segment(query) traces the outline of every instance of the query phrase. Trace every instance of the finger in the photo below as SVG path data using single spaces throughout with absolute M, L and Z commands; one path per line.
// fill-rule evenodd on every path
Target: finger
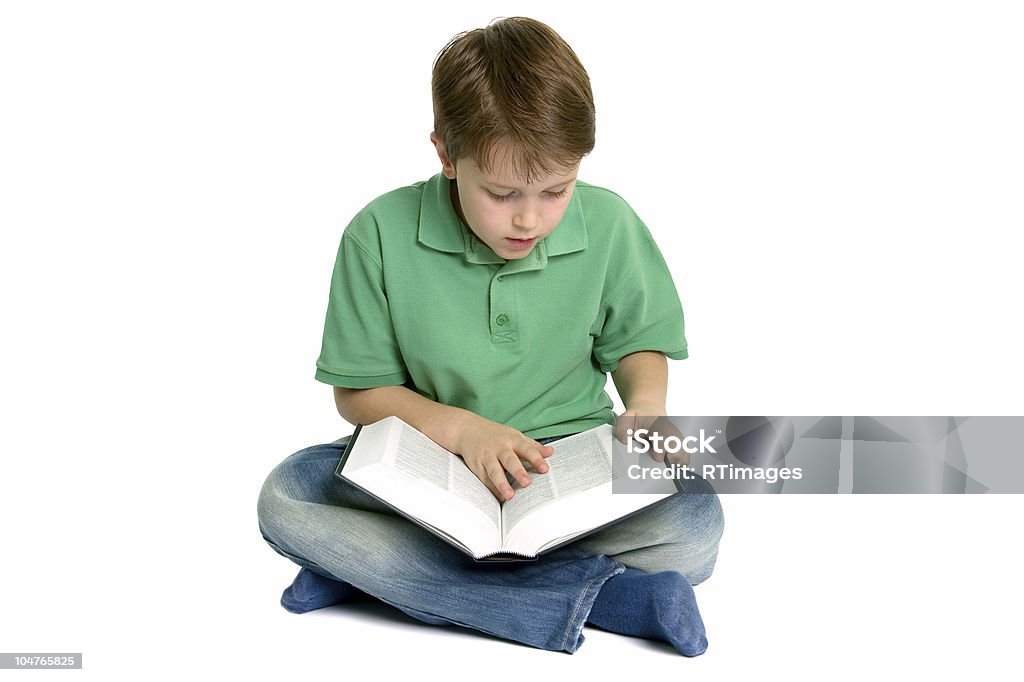
M 466 463 L 472 472 L 499 501 L 503 500 L 502 496 L 495 488 L 483 466 L 475 462 L 471 463 L 467 461 Z
M 663 462 L 665 458 L 665 453 L 658 443 L 657 439 L 651 437 L 651 433 L 649 431 L 639 434 L 634 432 L 630 438 L 639 452 L 646 452 L 655 462 Z
M 505 499 L 501 493 L 495 489 L 493 483 L 485 477 L 480 479 L 484 484 L 493 496 L 500 502 L 504 501 Z
M 663 416 L 657 418 L 654 422 L 651 428 L 654 432 L 661 434 L 664 437 L 674 436 L 681 440 L 683 439 L 683 434 L 672 421 L 667 417 Z
M 531 481 L 529 474 L 525 469 L 515 450 L 507 450 L 500 458 L 501 463 L 504 468 L 520 486 L 524 487 L 529 485 Z
M 485 465 L 487 479 L 491 482 L 498 493 L 498 499 L 503 500 L 511 499 L 514 494 L 512 487 L 509 484 L 505 474 L 505 470 L 497 458 L 489 460 Z
M 635 430 L 636 426 L 636 416 L 628 411 L 617 417 L 615 425 L 615 437 L 621 444 L 627 444 L 629 438 L 628 434 L 630 430 Z
M 549 466 L 544 459 L 553 453 L 553 447 L 542 445 L 535 441 L 531 441 L 524 447 L 517 448 L 516 452 L 519 458 L 528 462 L 537 473 L 545 473 L 549 470 Z
M 657 441 L 661 444 L 667 443 L 670 437 L 674 437 L 677 442 L 683 442 L 683 434 L 669 418 L 663 416 L 657 418 L 651 426 L 651 432 L 657 435 Z M 678 452 L 668 452 L 663 445 L 658 445 L 657 449 L 659 456 L 658 461 L 664 461 L 667 455 L 669 462 L 674 463 L 689 464 L 689 454 L 680 449 Z
M 681 451 L 677 453 L 673 453 L 669 455 L 669 461 L 674 464 L 685 466 L 689 466 L 690 462 L 690 454 L 684 451 Z
M 647 452 L 651 459 L 659 463 L 664 462 L 666 456 L 666 452 L 663 446 L 663 441 L 659 440 L 656 432 L 652 433 L 650 431 L 642 437 L 633 436 L 639 441 L 647 445 Z

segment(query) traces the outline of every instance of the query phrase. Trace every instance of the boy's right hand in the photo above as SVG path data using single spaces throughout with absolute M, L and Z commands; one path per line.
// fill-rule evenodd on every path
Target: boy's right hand
M 514 491 L 506 476 L 507 471 L 522 488 L 529 485 L 531 480 L 521 460 L 529 462 L 537 473 L 545 473 L 550 469 L 544 459 L 553 453 L 553 449 L 527 437 L 516 429 L 497 423 L 476 415 L 467 415 L 466 423 L 460 424 L 455 453 L 462 457 L 472 472 L 483 482 L 500 502 L 513 498 Z

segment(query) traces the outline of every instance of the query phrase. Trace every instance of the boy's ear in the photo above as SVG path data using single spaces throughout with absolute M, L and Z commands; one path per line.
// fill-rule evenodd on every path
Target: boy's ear
M 456 179 L 456 171 L 455 166 L 450 160 L 446 152 L 444 144 L 433 131 L 430 135 L 430 139 L 435 148 L 442 165 L 442 173 L 450 180 Z

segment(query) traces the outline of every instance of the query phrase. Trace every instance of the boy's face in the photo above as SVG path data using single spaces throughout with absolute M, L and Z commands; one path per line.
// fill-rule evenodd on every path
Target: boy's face
M 498 160 L 490 172 L 486 174 L 472 159 L 464 158 L 451 165 L 435 135 L 431 135 L 443 164 L 443 172 L 453 183 L 452 201 L 457 213 L 469 229 L 498 256 L 508 260 L 523 258 L 529 254 L 538 242 L 552 232 L 562 219 L 573 193 L 579 165 L 538 178 L 533 183 L 526 183 L 512 172 L 507 161 L 509 157 L 508 148 L 500 143 L 494 151 L 494 158 Z

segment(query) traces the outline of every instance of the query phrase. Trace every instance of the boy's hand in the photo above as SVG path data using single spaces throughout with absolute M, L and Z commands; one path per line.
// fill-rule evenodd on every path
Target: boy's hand
M 681 441 L 683 436 L 673 423 L 663 413 L 665 408 L 657 409 L 648 408 L 643 410 L 629 409 L 617 417 L 615 428 L 615 438 L 625 445 L 629 438 L 628 434 L 631 428 L 633 434 L 644 428 L 648 431 L 648 437 L 642 440 L 650 441 L 650 435 L 657 434 L 663 439 L 673 435 Z M 689 454 L 684 451 L 676 453 L 667 453 L 671 463 L 689 466 L 690 460 Z M 649 454 L 655 461 L 663 462 L 667 456 L 663 448 L 651 447 Z
M 456 453 L 462 457 L 472 472 L 483 482 L 500 502 L 513 498 L 514 492 L 505 473 L 510 474 L 520 487 L 528 486 L 531 480 L 521 460 L 529 462 L 537 473 L 546 473 L 549 468 L 544 459 L 553 453 L 553 448 L 543 445 L 514 429 L 475 415 L 467 415 L 465 423 L 461 424 L 456 443 Z

